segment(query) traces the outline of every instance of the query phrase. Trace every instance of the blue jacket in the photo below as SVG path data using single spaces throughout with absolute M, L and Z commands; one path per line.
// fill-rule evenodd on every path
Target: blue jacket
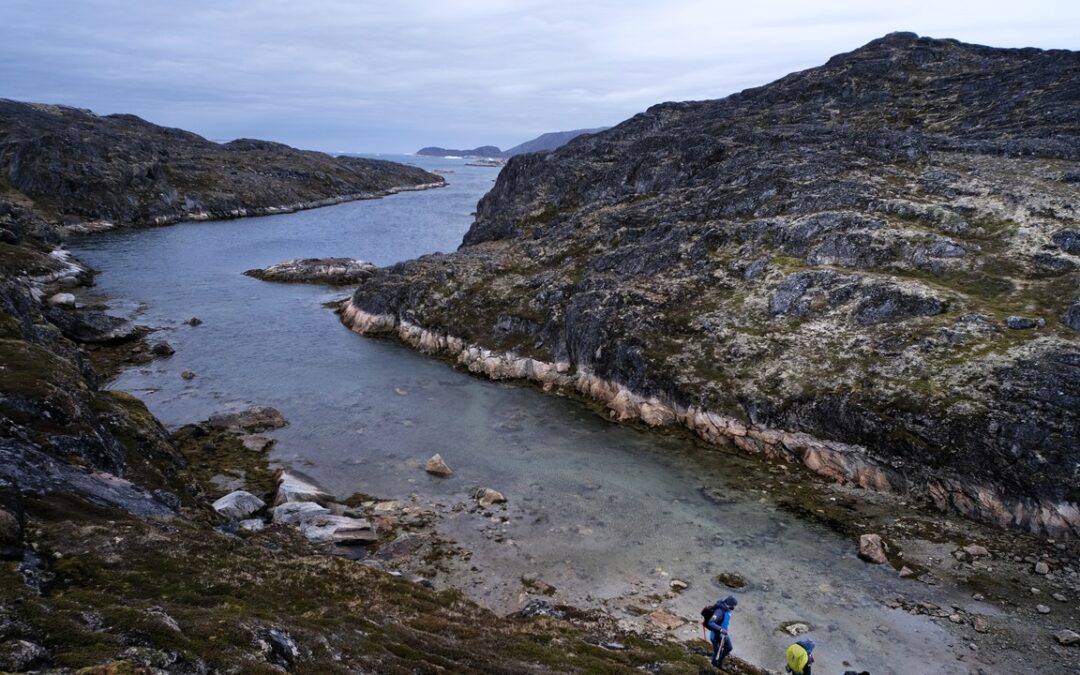
M 715 633 L 726 632 L 729 627 L 731 619 L 731 610 L 725 605 L 719 605 L 714 612 L 711 618 L 707 621 L 706 626 L 709 630 Z

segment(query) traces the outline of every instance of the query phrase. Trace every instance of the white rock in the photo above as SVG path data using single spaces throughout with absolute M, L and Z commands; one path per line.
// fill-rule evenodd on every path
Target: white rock
M 687 582 L 677 579 L 672 579 L 669 583 L 670 588 L 676 591 L 681 591 L 689 588 L 689 584 Z
M 266 506 L 265 502 L 249 492 L 241 490 L 236 490 L 216 500 L 212 505 L 215 511 L 224 517 L 234 520 L 242 520 L 255 513 Z
M 452 475 L 453 471 L 443 459 L 440 454 L 436 453 L 427 462 L 425 466 L 425 471 L 428 473 L 436 476 L 445 477 Z
M 70 293 L 58 293 L 48 298 L 47 302 L 52 305 L 57 306 L 74 307 L 76 303 L 76 300 L 74 295 Z
M 363 519 L 332 515 L 318 515 L 307 520 L 300 524 L 301 533 L 310 541 L 318 543 L 325 543 L 329 542 L 346 544 L 351 543 L 368 543 L 377 541 L 378 537 L 376 529 L 370 521 Z
M 1036 605 L 1036 610 L 1041 614 L 1049 614 L 1051 610 L 1049 606 L 1041 604 Z
M 1045 575 L 1049 573 L 1050 569 L 1047 563 L 1041 561 L 1036 563 L 1034 569 L 1034 573 L 1041 575 Z
M 809 632 L 810 628 L 807 624 L 799 622 L 791 623 L 784 626 L 784 630 L 792 636 L 797 636 Z
M 308 519 L 318 516 L 330 515 L 330 510 L 314 502 L 288 502 L 275 507 L 272 511 L 273 522 L 277 523 L 298 525 Z
M 267 450 L 275 441 L 275 439 L 261 435 L 250 434 L 239 437 L 245 449 L 256 452 L 262 452 Z
M 243 520 L 238 523 L 238 527 L 242 530 L 246 531 L 255 532 L 259 531 L 265 528 L 265 524 L 263 520 L 256 518 L 250 519 Z
M 290 502 L 308 502 L 325 503 L 333 500 L 333 496 L 315 484 L 311 479 L 290 471 L 283 471 L 278 479 L 278 490 L 275 503 L 279 505 Z
M 971 544 L 963 547 L 963 551 L 974 557 L 985 557 L 990 555 L 990 552 L 983 546 L 975 544 Z

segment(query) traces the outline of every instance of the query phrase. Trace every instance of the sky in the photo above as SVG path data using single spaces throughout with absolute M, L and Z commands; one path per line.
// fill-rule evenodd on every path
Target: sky
M 506 148 L 545 132 L 612 125 L 662 101 L 718 98 L 818 64 L 892 31 L 903 30 L 995 46 L 1080 49 L 1080 3 L 1076 0 L 982 0 L 977 2 L 758 0 L 503 0 L 216 0 L 212 2 L 180 0 L 2 0 L 0 27 L 0 97 L 89 108 L 100 114 L 133 113 L 159 124 L 184 128 L 212 139 L 262 138 L 330 152 L 410 152 L 429 144 L 462 149 L 490 143 Z

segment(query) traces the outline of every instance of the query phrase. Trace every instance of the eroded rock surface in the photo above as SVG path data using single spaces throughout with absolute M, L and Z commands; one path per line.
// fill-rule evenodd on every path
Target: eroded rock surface
M 749 452 L 792 456 L 823 475 L 877 489 L 914 492 L 975 518 L 1041 532 L 1079 534 L 1080 374 L 1076 308 L 1080 263 L 1072 235 L 1080 222 L 1075 183 L 1062 178 L 1080 172 L 1080 53 L 1066 51 L 1004 50 L 894 33 L 814 68 L 720 100 L 660 104 L 605 132 L 576 139 L 557 151 L 512 158 L 478 207 L 476 220 L 457 253 L 433 255 L 379 270 L 359 287 L 343 312 L 343 320 L 358 333 L 392 333 L 420 350 L 453 358 L 473 372 L 573 389 L 605 403 L 616 417 L 658 425 L 683 424 L 711 442 L 731 444 Z M 1034 325 L 1009 329 L 1009 316 L 1033 317 Z

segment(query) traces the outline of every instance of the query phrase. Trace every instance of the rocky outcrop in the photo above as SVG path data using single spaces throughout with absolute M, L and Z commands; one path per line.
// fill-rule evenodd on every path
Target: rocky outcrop
M 471 157 L 495 159 L 504 159 L 522 154 L 549 151 L 554 150 L 566 144 L 579 136 L 604 131 L 607 127 L 545 133 L 535 138 L 512 147 L 504 151 L 495 146 L 482 146 L 471 149 L 451 149 L 435 146 L 424 147 L 417 151 L 416 155 L 444 157 Z
M 1080 479 L 1074 469 L 1080 458 L 1080 348 L 1069 314 L 1080 280 L 1080 259 L 1068 249 L 1080 216 L 1071 177 L 1080 161 L 1080 126 L 1072 113 L 1080 101 L 1080 54 L 1065 51 L 1003 50 L 895 33 L 818 67 L 721 100 L 661 104 L 603 133 L 583 137 L 555 152 L 512 159 L 482 201 L 461 249 L 381 269 L 360 285 L 342 316 L 359 333 L 391 333 L 421 350 L 448 356 L 475 372 L 570 388 L 606 403 L 616 417 L 654 425 L 683 424 L 706 438 L 754 452 L 790 455 L 824 475 L 878 489 L 913 493 L 980 519 L 1042 532 L 1080 533 Z M 1030 318 L 1034 326 L 1010 330 L 1009 316 Z
M 243 274 L 265 281 L 300 283 L 314 283 L 334 285 L 349 285 L 358 283 L 370 277 L 377 268 L 373 263 L 349 258 L 310 258 L 291 260 L 260 269 L 247 270 Z
M 247 139 L 218 144 L 183 130 L 159 127 L 132 115 L 98 116 L 89 111 L 53 105 L 25 103 L 0 99 L 0 173 L 6 184 L 34 202 L 36 209 L 57 215 L 64 224 L 89 231 L 114 226 L 166 224 L 184 220 L 207 220 L 285 212 L 357 199 L 376 197 L 400 191 L 442 186 L 445 179 L 420 169 L 392 162 L 303 151 L 277 143 Z

